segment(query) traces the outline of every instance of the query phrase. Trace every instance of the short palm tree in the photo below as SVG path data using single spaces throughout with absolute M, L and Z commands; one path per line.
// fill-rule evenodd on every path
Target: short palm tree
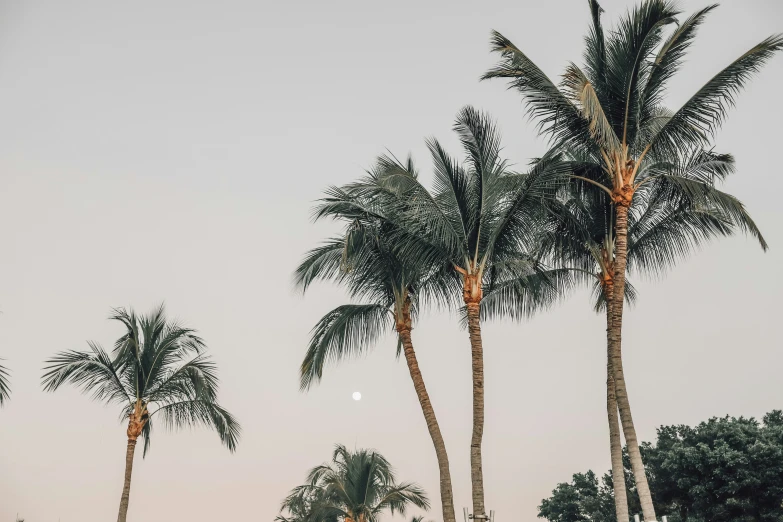
M 6 400 L 8 400 L 10 395 L 9 372 L 4 366 L 0 365 L 0 406 L 2 406 Z
M 349 451 L 345 446 L 337 445 L 331 463 L 318 466 L 310 471 L 305 485 L 295 488 L 282 504 L 279 520 L 293 522 L 378 522 L 383 513 L 404 515 L 408 507 L 413 506 L 424 509 L 429 509 L 429 502 L 424 491 L 415 483 L 397 483 L 392 467 L 384 457 L 376 452 L 368 450 Z
M 470 449 L 473 513 L 478 516 L 485 513 L 481 446 L 484 426 L 484 395 L 483 350 L 480 324 L 482 315 L 489 316 L 502 311 L 511 311 L 522 316 L 551 301 L 559 291 L 537 262 L 532 252 L 539 230 L 549 219 L 542 202 L 555 195 L 565 166 L 556 156 L 543 158 L 528 174 L 512 176 L 507 162 L 500 158 L 500 138 L 495 126 L 488 116 L 468 106 L 459 113 L 454 126 L 466 154 L 466 160 L 462 163 L 452 158 L 436 139 L 427 141 L 435 166 L 435 190 L 431 192 L 421 185 L 416 175 L 401 164 L 388 164 L 386 170 L 370 183 L 353 185 L 354 190 L 381 188 L 393 196 L 395 223 L 404 232 L 396 243 L 397 255 L 436 281 L 432 285 L 445 300 L 460 301 L 464 304 L 472 355 L 473 407 L 473 427 Z
M 678 11 L 671 0 L 646 0 L 628 13 L 614 30 L 605 34 L 600 20 L 602 9 L 596 0 L 589 0 L 593 21 L 586 43 L 584 70 L 572 63 L 567 69 L 559 88 L 512 42 L 497 32 L 492 37 L 493 50 L 501 54 L 501 62 L 485 74 L 483 78 L 506 78 L 524 97 L 532 116 L 539 120 L 541 132 L 551 137 L 556 147 L 566 146 L 592 156 L 592 162 L 601 165 L 596 178 L 583 177 L 577 181 L 599 187 L 611 198 L 614 209 L 615 241 L 613 264 L 614 293 L 607 342 L 612 353 L 614 378 L 620 416 L 645 519 L 654 521 L 655 513 L 639 450 L 624 378 L 621 356 L 621 339 L 625 275 L 628 258 L 629 211 L 643 191 L 656 192 L 668 198 L 691 197 L 734 217 L 745 211 L 735 198 L 714 188 L 710 175 L 682 176 L 673 169 L 684 159 L 708 148 L 712 137 L 722 122 L 737 93 L 760 67 L 783 47 L 783 36 L 769 37 L 749 50 L 712 78 L 675 112 L 668 111 L 663 104 L 667 83 L 678 71 L 697 30 L 714 6 L 708 6 L 677 24 Z M 766 246 L 754 226 L 750 231 Z
M 115 309 L 110 318 L 123 324 L 126 332 L 116 341 L 112 357 L 95 342 L 89 342 L 90 350 L 85 352 L 73 351 L 62 352 L 47 361 L 42 383 L 45 391 L 55 391 L 65 383 L 69 383 L 92 395 L 95 400 L 122 406 L 122 418 L 128 418 L 125 475 L 117 522 L 125 522 L 128 508 L 134 452 L 139 437 L 144 438 L 144 456 L 149 447 L 154 418 L 167 427 L 205 425 L 213 428 L 230 451 L 235 450 L 241 428 L 233 416 L 217 403 L 218 380 L 215 365 L 203 353 L 206 347 L 195 331 L 168 320 L 162 305 L 147 316 L 138 316 L 131 310 Z
M 364 303 L 342 305 L 327 313 L 314 328 L 310 344 L 301 367 L 301 386 L 306 389 L 321 378 L 326 361 L 338 362 L 343 359 L 361 354 L 374 345 L 380 336 L 393 330 L 397 334 L 398 355 L 402 350 L 434 446 L 439 468 L 441 501 L 444 521 L 456 522 L 448 456 L 442 434 L 421 373 L 412 340 L 413 320 L 419 305 L 419 297 L 427 281 L 413 266 L 403 261 L 394 251 L 394 226 L 383 214 L 383 208 L 348 190 L 331 188 L 327 198 L 323 199 L 316 213 L 317 218 L 330 216 L 347 222 L 347 229 L 342 237 L 334 238 L 309 252 L 296 271 L 296 283 L 305 291 L 314 279 L 336 279 L 346 284 L 352 297 L 362 299 Z M 396 160 L 382 156 L 378 161 L 379 170 L 383 171 Z M 415 170 L 409 160 L 409 170 Z

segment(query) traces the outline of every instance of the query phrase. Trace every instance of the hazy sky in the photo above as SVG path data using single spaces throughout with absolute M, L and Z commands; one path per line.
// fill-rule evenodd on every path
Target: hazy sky
M 158 429 L 146 460 L 137 453 L 129 515 L 134 522 L 272 520 L 286 491 L 300 483 L 309 468 L 329 458 L 334 443 L 378 449 L 395 465 L 401 478 L 420 482 L 432 496 L 433 518 L 440 516 L 436 459 L 405 364 L 394 357 L 395 341 L 389 336 L 365 359 L 327 370 L 324 381 L 307 394 L 298 392 L 297 372 L 313 323 L 346 297 L 330 285 L 318 285 L 304 298 L 292 292 L 291 273 L 304 251 L 335 229 L 333 223 L 311 224 L 308 211 L 325 186 L 356 179 L 386 147 L 401 156 L 412 150 L 423 172 L 430 169 L 422 139 L 433 134 L 457 149 L 450 125 L 465 103 L 491 111 L 502 127 L 507 157 L 521 165 L 545 149 L 523 114 L 519 96 L 498 83 L 477 81 L 494 60 L 488 51 L 489 30 L 500 29 L 555 78 L 570 60 L 579 61 L 589 15 L 584 0 L 339 2 L 0 0 L 0 355 L 12 370 L 13 399 L 0 412 L 0 520 L 11 521 L 17 512 L 31 522 L 104 522 L 115 517 L 122 485 L 126 438 L 117 407 L 105 407 L 69 388 L 50 395 L 39 390 L 42 361 L 61 349 L 85 349 L 88 338 L 109 346 L 122 330 L 106 319 L 111 306 L 130 306 L 145 312 L 164 299 L 170 313 L 201 332 L 220 368 L 222 403 L 240 418 L 245 432 L 234 456 L 206 428 L 171 434 Z M 780 299 L 783 294 L 783 213 L 780 170 L 783 56 L 776 57 L 743 95 L 717 140 L 718 149 L 735 154 L 740 169 L 727 188 L 745 202 L 772 245 L 767 255 L 746 238 L 725 240 L 699 252 L 660 281 L 637 283 L 641 299 L 627 316 L 624 338 L 626 373 L 640 439 L 651 441 L 659 424 L 695 423 L 717 414 L 756 416 L 783 405 Z M 486 417 L 484 452 L 486 503 L 498 522 L 535 520 L 537 505 L 557 483 L 590 468 L 602 473 L 610 467 L 604 401 L 604 320 L 593 313 L 586 290 L 550 312 L 523 324 L 485 325 Z M 413 333 L 420 363 L 450 454 L 457 509 L 470 504 L 469 456 L 471 388 L 468 338 L 451 316 L 424 316 Z M 776 0 L 728 0 L 707 20 L 684 70 L 671 86 L 670 105 L 677 105 L 719 69 L 761 39 L 783 29 L 783 4 Z M 607 25 L 633 3 L 629 0 L 603 0 Z M 682 4 L 690 12 L 707 3 L 693 0 Z

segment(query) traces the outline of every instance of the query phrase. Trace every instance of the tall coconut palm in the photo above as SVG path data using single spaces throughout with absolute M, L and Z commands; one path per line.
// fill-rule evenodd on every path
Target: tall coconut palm
M 678 260 L 688 255 L 693 249 L 711 238 L 728 235 L 739 229 L 750 227 L 749 217 L 744 215 L 740 223 L 735 222 L 736 216 L 728 215 L 713 207 L 700 206 L 687 199 L 675 201 L 648 193 L 641 194 L 629 217 L 628 254 L 629 269 L 638 274 L 659 274 Z M 609 328 L 613 298 L 613 255 L 615 231 L 611 201 L 605 193 L 588 184 L 575 190 L 550 204 L 552 211 L 560 217 L 559 225 L 542 236 L 541 253 L 555 258 L 555 264 L 572 269 L 586 281 L 593 283 L 597 299 L 596 310 L 604 310 Z M 617 521 L 629 518 L 623 475 L 622 449 L 611 357 L 607 355 L 607 409 L 610 431 L 610 443 Z M 718 178 L 735 170 L 732 156 L 711 153 L 698 155 L 681 164 L 682 171 L 712 171 Z M 582 174 L 588 169 L 600 169 L 600 165 L 591 164 L 583 158 L 573 158 L 574 172 Z M 626 300 L 633 299 L 636 293 L 626 281 Z
M 470 450 L 473 513 L 477 516 L 485 514 L 481 445 L 484 425 L 484 392 L 483 349 L 480 324 L 485 293 L 491 293 L 491 299 L 483 307 L 487 311 L 516 310 L 520 316 L 530 312 L 557 293 L 554 286 L 531 253 L 538 229 L 548 219 L 541 203 L 555 194 L 564 171 L 557 156 L 544 158 L 526 175 L 509 176 L 509 164 L 500 158 L 500 138 L 494 123 L 484 114 L 468 106 L 459 113 L 454 126 L 466 154 L 464 164 L 452 158 L 436 139 L 427 141 L 435 166 L 435 187 L 432 193 L 421 185 L 416 175 L 400 164 L 389 164 L 387 169 L 369 182 L 353 184 L 352 190 L 373 192 L 378 186 L 392 195 L 395 224 L 404 232 L 397 245 L 397 254 L 408 263 L 415 263 L 420 272 L 430 274 L 438 281 L 439 294 L 453 301 L 459 298 L 464 304 L 471 348 L 473 392 L 473 426 Z
M 2 406 L 6 400 L 8 400 L 10 395 L 9 372 L 4 366 L 0 365 L 0 406 Z
M 404 515 L 410 505 L 428 510 L 429 502 L 424 491 L 414 483 L 398 483 L 391 465 L 382 455 L 370 450 L 349 451 L 345 446 L 338 445 L 333 454 L 331 462 L 314 468 L 310 471 L 305 485 L 295 488 L 282 504 L 281 512 L 297 513 L 296 522 L 378 522 L 383 513 Z M 282 515 L 280 520 L 293 520 Z
M 706 7 L 677 24 L 678 10 L 670 0 L 647 0 L 626 14 L 613 31 L 605 33 L 601 23 L 601 6 L 594 0 L 589 0 L 593 23 L 586 39 L 584 70 L 573 64 L 569 65 L 558 88 L 515 44 L 497 32 L 492 37 L 493 50 L 501 54 L 500 63 L 485 74 L 483 78 L 506 78 L 524 97 L 531 115 L 539 120 L 541 132 L 552 137 L 556 146 L 567 146 L 591 155 L 602 167 L 596 178 L 584 177 L 581 181 L 595 185 L 608 194 L 614 206 L 615 234 L 612 317 L 607 342 L 611 351 L 615 386 L 621 421 L 646 520 L 655 520 L 655 514 L 639 450 L 624 377 L 621 356 L 621 339 L 625 277 L 627 261 L 629 212 L 643 188 L 667 197 L 691 197 L 731 215 L 738 216 L 744 209 L 735 198 L 714 188 L 712 175 L 682 176 L 672 170 L 682 159 L 708 147 L 737 94 L 753 74 L 783 46 L 783 36 L 771 36 L 750 49 L 712 78 L 676 111 L 668 111 L 663 104 L 667 83 L 678 71 L 700 25 L 715 6 Z M 766 247 L 755 226 L 748 230 Z
M 132 310 L 115 309 L 109 319 L 121 322 L 126 331 L 115 343 L 112 357 L 97 343 L 89 342 L 90 351 L 64 351 L 48 360 L 42 380 L 45 391 L 55 391 L 66 382 L 74 385 L 97 400 L 122 407 L 122 418 L 128 418 L 124 485 L 119 508 L 118 522 L 126 522 L 135 449 L 139 436 L 144 439 L 144 457 L 149 448 L 154 419 L 158 419 L 166 428 L 178 428 L 186 426 L 205 425 L 214 429 L 225 446 L 233 453 L 238 442 L 240 427 L 232 415 L 217 403 L 218 381 L 215 364 L 204 355 L 206 346 L 194 330 L 182 327 L 166 318 L 165 309 L 161 306 L 148 315 L 137 316 Z
M 426 282 L 420 272 L 397 256 L 393 249 L 394 227 L 383 215 L 383 209 L 360 195 L 338 188 L 332 188 L 315 213 L 318 218 L 329 216 L 348 222 L 344 236 L 331 239 L 321 246 L 310 251 L 297 269 L 295 275 L 297 285 L 305 290 L 314 279 L 336 279 L 345 283 L 353 297 L 361 299 L 364 303 L 342 305 L 327 313 L 316 325 L 301 368 L 301 385 L 304 390 L 321 379 L 326 361 L 338 362 L 343 359 L 361 354 L 374 345 L 382 334 L 394 330 L 397 334 L 398 355 L 402 350 L 434 446 L 439 468 L 441 501 L 444 521 L 456 522 L 448 456 L 442 434 L 421 373 L 412 340 L 413 320 L 419 305 L 419 297 Z M 378 161 L 378 168 L 384 170 L 396 160 L 382 156 Z M 410 160 L 407 165 L 410 171 L 415 171 Z

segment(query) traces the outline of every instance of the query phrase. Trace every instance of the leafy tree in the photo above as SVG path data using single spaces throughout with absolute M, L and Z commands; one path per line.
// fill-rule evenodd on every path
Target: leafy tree
M 766 415 L 761 423 L 753 419 L 725 417 L 713 418 L 694 427 L 680 425 L 659 427 L 656 444 L 642 443 L 641 448 L 652 493 L 659 511 L 668 516 L 669 522 L 745 522 L 778 521 L 783 519 L 783 412 L 773 411 Z M 592 472 L 574 475 L 572 483 L 560 483 L 539 507 L 539 517 L 555 522 L 616 522 L 617 518 L 611 509 L 603 509 L 613 503 L 612 476 L 607 472 L 600 483 Z M 624 454 L 624 473 L 632 512 L 638 512 L 640 507 L 628 456 Z
M 121 322 L 126 331 L 115 343 L 112 357 L 97 343 L 89 342 L 90 351 L 64 351 L 48 360 L 42 380 L 45 391 L 54 391 L 67 382 L 74 385 L 97 400 L 122 406 L 122 418 L 128 418 L 125 477 L 117 522 L 125 522 L 128 508 L 134 452 L 139 436 L 144 439 L 144 457 L 149 448 L 154 418 L 170 429 L 203 424 L 213 428 L 230 451 L 234 451 L 239 438 L 240 426 L 233 416 L 217 403 L 218 380 L 215 365 L 204 354 L 206 347 L 194 330 L 182 327 L 166 318 L 165 309 L 161 306 L 148 315 L 139 317 L 132 310 L 114 309 L 110 319 Z
M 2 365 L 0 365 L 0 406 L 2 406 L 7 399 L 8 401 L 10 394 L 9 373 L 7 369 Z
M 684 425 L 663 427 L 658 430 L 657 444 L 644 447 L 644 454 L 649 469 L 655 497 L 684 521 L 727 522 L 774 521 L 783 520 L 783 412 L 773 411 L 766 415 L 761 423 L 752 418 L 713 418 L 692 428 Z
M 620 418 L 646 520 L 656 519 L 632 418 L 621 359 L 621 339 L 625 278 L 628 259 L 629 214 L 640 199 L 647 197 L 663 197 L 676 201 L 687 200 L 696 205 L 716 208 L 744 223 L 765 249 L 766 243 L 739 201 L 714 187 L 715 173 L 698 171 L 687 175 L 680 170 L 684 158 L 709 152 L 710 142 L 735 100 L 737 94 L 753 74 L 783 46 L 783 36 L 769 37 L 749 50 L 712 78 L 675 112 L 664 107 L 665 88 L 668 82 L 678 71 L 700 25 L 715 6 L 708 6 L 678 24 L 679 12 L 670 0 L 646 0 L 625 15 L 614 30 L 605 33 L 601 23 L 602 7 L 594 0 L 589 0 L 593 22 L 586 41 L 584 70 L 572 63 L 566 70 L 559 88 L 514 44 L 499 33 L 492 34 L 493 50 L 501 55 L 500 63 L 485 74 L 483 78 L 506 78 L 524 97 L 531 115 L 539 120 L 541 132 L 552 138 L 556 148 L 566 147 L 592 157 L 591 163 L 601 165 L 601 169 L 591 169 L 586 176 L 573 177 L 574 183 L 596 186 L 610 197 L 614 208 L 613 292 L 607 340 L 612 359 L 612 368 Z
M 294 489 L 282 503 L 281 514 L 277 520 L 281 522 L 377 522 L 384 512 L 404 514 L 409 506 L 429 509 L 429 503 L 424 491 L 414 483 L 398 483 L 391 465 L 382 455 L 370 450 L 349 451 L 345 446 L 337 445 L 331 462 L 312 469 L 307 477 L 307 483 Z
M 433 293 L 452 303 L 460 299 L 464 305 L 472 355 L 473 407 L 473 428 L 470 448 L 473 513 L 478 516 L 485 513 L 481 446 L 484 426 L 484 395 L 483 350 L 480 321 L 482 317 L 503 316 L 522 317 L 550 303 L 559 295 L 558 274 L 544 270 L 533 253 L 538 230 L 548 222 L 549 216 L 543 210 L 542 202 L 554 195 L 564 174 L 563 164 L 556 155 L 544 157 L 526 175 L 513 175 L 506 162 L 500 158 L 500 137 L 490 117 L 468 106 L 460 112 L 454 127 L 467 157 L 463 163 L 451 157 L 436 139 L 427 143 L 433 158 L 435 185 L 432 193 L 421 185 L 415 172 L 398 163 L 389 163 L 386 170 L 375 177 L 353 185 L 352 189 L 374 195 L 390 194 L 389 198 L 379 198 L 392 209 L 390 213 L 402 233 L 398 245 L 398 257 L 415 266 L 418 273 L 430 274 Z
M 375 344 L 385 332 L 395 331 L 398 339 L 398 353 L 403 353 L 436 453 L 440 475 L 440 491 L 444 521 L 456 522 L 448 456 L 442 434 L 419 367 L 412 340 L 413 320 L 419 308 L 419 297 L 428 281 L 412 264 L 404 262 L 394 251 L 394 227 L 375 202 L 351 191 L 332 187 L 316 211 L 316 218 L 331 217 L 347 222 L 344 236 L 331 239 L 309 252 L 296 271 L 296 284 L 305 290 L 316 279 L 336 279 L 347 286 L 352 297 L 360 299 L 364 303 L 341 305 L 325 315 L 314 328 L 310 344 L 301 367 L 301 386 L 306 389 L 321 378 L 326 361 L 337 362 L 345 358 L 359 355 Z M 396 160 L 382 156 L 378 161 L 378 169 L 383 171 Z M 415 171 L 410 160 L 406 167 L 411 171 Z
M 586 473 L 578 473 L 574 475 L 571 483 L 561 483 L 554 489 L 550 498 L 544 499 L 539 507 L 539 517 L 555 522 L 586 522 L 591 521 L 602 522 L 611 520 L 615 521 L 614 505 L 611 480 L 608 474 L 603 477 L 603 481 L 601 483 L 591 470 Z

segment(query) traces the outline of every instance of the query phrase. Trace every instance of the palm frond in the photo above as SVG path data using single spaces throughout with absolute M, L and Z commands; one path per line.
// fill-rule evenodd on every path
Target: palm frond
M 118 403 L 122 404 L 132 402 L 136 399 L 125 388 L 120 379 L 119 374 L 122 370 L 122 365 L 117 368 L 108 354 L 97 344 L 90 342 L 91 352 L 64 351 L 58 354 L 48 360 L 42 380 L 42 385 L 45 391 L 56 391 L 63 383 L 70 383 L 79 388 L 85 393 L 90 393 L 95 400 L 110 403 Z
M 503 78 L 508 80 L 509 88 L 518 90 L 526 103 L 528 116 L 538 121 L 538 128 L 541 133 L 548 135 L 557 143 L 570 143 L 575 146 L 584 145 L 590 141 L 588 122 L 580 114 L 578 110 L 538 66 L 508 39 L 498 32 L 494 30 L 491 35 L 491 50 L 500 54 L 500 62 L 484 74 L 481 79 Z
M 10 389 L 9 380 L 10 374 L 8 370 L 2 365 L 0 365 L 0 406 L 4 405 L 4 402 L 8 400 L 10 396 Z
M 761 67 L 776 53 L 783 48 L 783 35 L 775 35 L 767 38 L 749 50 L 713 77 L 684 104 L 655 136 L 651 144 L 651 154 L 668 155 L 678 155 L 686 148 L 704 145 L 720 126 L 726 116 L 729 109 L 734 106 L 738 94 L 751 77 L 760 71 Z
M 327 362 L 335 362 L 345 358 L 357 356 L 370 348 L 383 333 L 390 332 L 393 326 L 393 320 L 388 304 L 352 304 L 339 306 L 325 315 L 313 329 L 310 343 L 300 369 L 301 387 L 303 391 L 321 379 L 324 367 Z
M 643 127 L 650 118 L 654 118 L 657 110 L 662 104 L 666 84 L 674 76 L 681 66 L 685 54 L 695 38 L 698 29 L 710 12 L 717 8 L 717 4 L 713 4 L 698 11 L 683 21 L 675 31 L 668 37 L 660 48 L 655 58 L 650 65 L 641 95 L 641 102 L 640 115 L 643 120 L 639 125 Z
M 241 430 L 240 424 L 229 412 L 208 398 L 196 398 L 165 404 L 152 413 L 151 416 L 159 415 L 163 423 L 170 429 L 201 425 L 210 427 L 215 430 L 223 443 L 232 453 L 236 450 Z

